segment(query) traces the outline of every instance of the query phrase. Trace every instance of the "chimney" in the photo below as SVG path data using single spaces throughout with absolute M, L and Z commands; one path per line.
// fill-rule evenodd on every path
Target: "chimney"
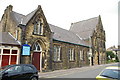
M 38 8 L 41 8 L 41 5 L 38 5 Z
M 6 11 L 7 9 L 10 13 L 12 11 L 13 7 L 14 6 L 11 5 L 7 6 Z
M 72 26 L 74 23 L 71 23 Z

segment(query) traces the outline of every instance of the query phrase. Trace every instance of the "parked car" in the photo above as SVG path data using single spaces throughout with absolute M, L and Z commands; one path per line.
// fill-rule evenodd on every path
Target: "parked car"
M 1 68 L 0 71 L 0 80 L 38 80 L 38 72 L 36 68 L 35 69 L 34 65 L 30 64 L 17 64 L 15 65 L 9 65 Z
M 120 80 L 120 67 L 116 66 L 110 66 L 112 67 L 107 67 L 95 78 L 98 80 Z

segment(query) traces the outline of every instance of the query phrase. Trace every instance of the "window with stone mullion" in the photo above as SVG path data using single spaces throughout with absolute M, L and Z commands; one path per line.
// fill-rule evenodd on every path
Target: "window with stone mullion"
M 54 61 L 58 60 L 57 59 L 57 50 L 56 52 L 57 48 L 58 47 L 54 46 Z
M 62 47 L 58 46 L 54 46 L 54 61 L 60 61 L 61 60 L 60 51 L 61 53 L 60 48 Z
M 41 35 L 43 34 L 43 28 L 42 24 L 40 20 L 38 20 L 38 21 L 34 23 L 34 34 L 38 34 Z
M 74 59 L 75 56 L 74 55 L 74 49 L 71 49 L 70 47 L 69 52 L 69 61 L 74 61 L 75 57 Z
M 60 56 L 61 58 L 60 53 L 60 46 L 58 46 L 58 47 L 57 51 L 58 49 L 57 54 L 57 61 L 60 61 Z
M 71 49 L 71 60 L 74 61 L 74 49 Z
M 34 34 L 37 34 L 37 24 L 35 22 L 34 27 Z
M 83 52 L 84 51 L 80 50 L 80 60 L 83 60 Z
M 41 34 L 41 21 L 38 21 L 38 34 Z

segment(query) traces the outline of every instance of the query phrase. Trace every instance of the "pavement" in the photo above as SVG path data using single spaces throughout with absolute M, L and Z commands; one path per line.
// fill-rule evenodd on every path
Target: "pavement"
M 58 70 L 53 71 L 49 72 L 39 72 L 39 78 L 56 78 L 58 76 L 68 75 L 71 74 L 82 71 L 85 71 L 97 68 L 104 66 L 108 66 L 114 64 L 119 64 L 117 63 L 112 63 L 110 64 L 104 64 L 100 65 L 88 66 L 75 68 L 68 69 Z

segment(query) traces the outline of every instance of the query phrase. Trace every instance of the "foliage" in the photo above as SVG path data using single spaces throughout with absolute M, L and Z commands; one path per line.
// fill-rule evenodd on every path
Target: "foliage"
M 113 60 L 107 60 L 106 62 L 107 64 L 112 62 L 116 62 Z
M 117 56 L 116 55 L 116 59 L 115 62 L 119 62 L 119 60 Z
M 106 51 L 107 59 L 107 63 L 114 62 L 119 62 L 117 55 L 116 55 L 111 51 Z M 114 58 L 115 58 L 115 60 L 111 60 Z
M 106 51 L 107 59 L 108 60 L 112 60 L 110 59 L 115 58 L 115 54 L 111 51 Z

